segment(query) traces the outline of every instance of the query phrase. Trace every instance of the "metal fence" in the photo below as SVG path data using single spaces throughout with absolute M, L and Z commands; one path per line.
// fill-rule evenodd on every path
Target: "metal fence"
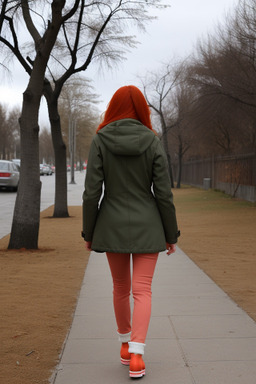
M 252 202 L 256 202 L 256 154 L 247 154 L 245 155 L 214 157 L 206 159 L 196 160 L 183 163 L 182 168 L 182 177 L 181 179 L 182 183 L 204 188 L 206 189 L 211 188 L 220 190 L 232 195 Z

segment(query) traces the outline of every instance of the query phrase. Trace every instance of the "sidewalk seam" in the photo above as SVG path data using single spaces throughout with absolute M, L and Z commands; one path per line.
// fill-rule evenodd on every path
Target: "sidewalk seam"
M 175 336 L 176 341 L 178 345 L 181 355 L 182 358 L 185 364 L 185 366 L 188 370 L 193 384 L 196 384 L 196 381 L 194 377 L 190 368 L 190 366 L 188 360 L 184 351 L 180 343 L 179 338 L 176 332 L 174 325 L 172 321 L 171 316 L 168 316 L 168 319 L 169 321 Z

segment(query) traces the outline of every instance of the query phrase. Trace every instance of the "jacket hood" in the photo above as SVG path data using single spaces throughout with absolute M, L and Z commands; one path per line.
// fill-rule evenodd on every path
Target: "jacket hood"
M 135 156 L 140 155 L 145 152 L 152 142 L 156 136 L 153 131 L 146 127 L 141 123 L 137 120 L 133 119 L 123 119 L 111 123 L 106 126 L 98 131 L 98 135 L 103 143 L 108 149 L 111 152 L 116 155 Z

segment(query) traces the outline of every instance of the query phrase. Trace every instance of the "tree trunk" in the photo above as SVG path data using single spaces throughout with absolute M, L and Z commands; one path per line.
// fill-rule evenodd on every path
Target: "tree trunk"
M 41 187 L 39 165 L 39 142 L 38 137 L 39 133 L 38 118 L 38 114 L 41 96 L 32 90 L 29 85 L 23 95 L 23 105 L 21 117 L 19 121 L 20 125 L 21 155 L 21 162 L 20 179 L 14 211 L 10 241 L 8 247 L 10 249 L 17 249 L 21 248 L 34 249 L 38 249 L 38 238 L 40 218 L 40 201 Z
M 178 173 L 177 184 L 176 188 L 180 188 L 181 187 L 181 183 L 182 169 L 182 156 L 183 158 L 182 151 L 182 147 L 180 144 L 179 148 L 178 159 Z
M 172 168 L 171 156 L 170 156 L 168 143 L 167 130 L 165 129 L 162 130 L 163 134 L 162 136 L 163 140 L 163 143 L 164 147 L 167 157 L 168 164 L 169 174 L 171 182 L 171 187 L 174 188 L 174 182 Z
M 44 80 L 46 67 L 53 47 L 56 41 L 57 37 L 62 21 L 62 10 L 65 5 L 65 0 L 52 0 L 52 22 L 48 22 L 48 26 L 42 38 L 35 29 L 29 12 L 28 1 L 21 1 L 24 20 L 30 33 L 32 34 L 37 46 L 35 59 L 31 68 L 28 86 L 23 95 L 23 100 L 22 111 L 20 120 L 21 140 L 21 166 L 20 181 L 15 206 L 10 240 L 8 248 L 19 248 L 38 249 L 38 238 L 40 219 L 40 200 L 41 188 L 39 164 L 39 142 L 38 138 L 39 134 L 38 117 L 40 105 L 40 101 L 43 93 Z
M 57 102 L 52 96 L 51 98 L 47 97 L 48 108 L 51 127 L 52 140 L 54 149 L 55 157 L 55 200 L 53 217 L 69 217 L 67 202 L 67 174 L 66 151 L 66 146 L 63 140 L 61 128 L 61 124 L 60 117 L 58 111 L 58 107 Z

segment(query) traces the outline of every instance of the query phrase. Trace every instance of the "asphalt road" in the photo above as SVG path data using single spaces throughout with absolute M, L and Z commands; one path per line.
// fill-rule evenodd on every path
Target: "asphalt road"
M 11 229 L 14 207 L 17 193 L 3 190 L 0 189 L 0 238 L 10 233 Z M 41 199 L 41 205 L 40 210 L 42 211 L 50 206 L 54 204 L 55 184 L 55 178 L 54 174 L 50 176 L 41 176 L 40 178 L 42 182 Z M 81 205 L 81 198 L 83 190 L 83 185 L 85 174 L 84 172 L 75 172 L 75 180 L 76 184 L 70 184 L 70 173 L 68 173 L 68 205 Z

